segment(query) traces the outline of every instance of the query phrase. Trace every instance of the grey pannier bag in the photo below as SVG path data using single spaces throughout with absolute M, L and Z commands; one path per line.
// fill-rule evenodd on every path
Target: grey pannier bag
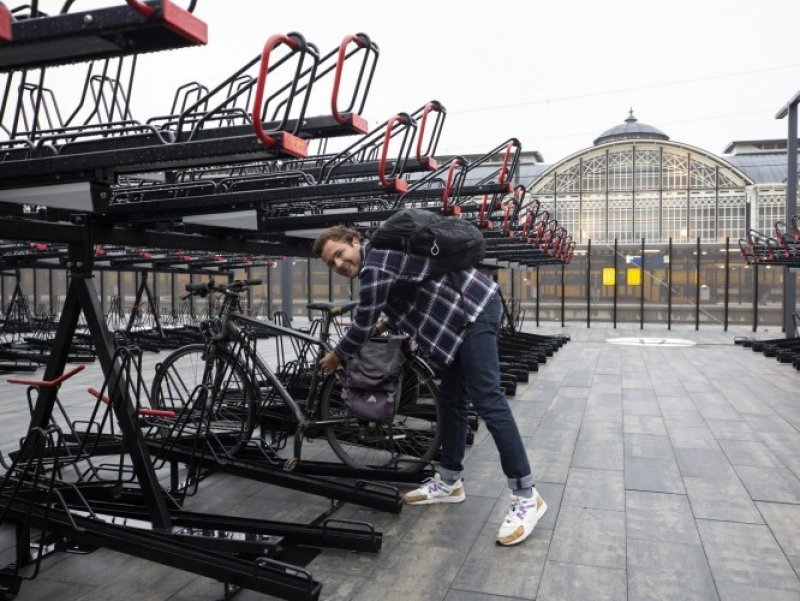
M 373 337 L 360 348 L 357 354 L 347 361 L 343 383 L 342 397 L 349 413 L 358 418 L 368 421 L 385 422 L 393 419 L 402 387 L 402 373 L 405 360 L 404 345 L 407 337 L 403 336 Z

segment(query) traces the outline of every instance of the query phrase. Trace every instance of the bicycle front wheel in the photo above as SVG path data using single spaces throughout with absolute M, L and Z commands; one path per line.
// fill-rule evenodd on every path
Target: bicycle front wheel
M 367 469 L 396 469 L 402 471 L 420 471 L 435 457 L 440 445 L 440 435 L 437 387 L 428 369 L 420 363 L 409 361 L 404 369 L 401 397 L 393 421 L 386 423 L 366 422 L 349 415 L 341 396 L 341 383 L 333 376 L 326 382 L 320 398 L 320 420 L 332 420 L 336 423 L 324 427 L 324 433 L 334 453 L 349 467 Z
M 213 436 L 224 445 L 236 448 L 251 437 L 254 427 L 255 389 L 243 364 L 224 348 L 216 348 L 213 360 L 208 357 L 206 344 L 191 344 L 176 350 L 158 365 L 151 389 L 151 403 L 154 408 L 175 410 L 183 421 L 179 426 L 181 435 L 203 434 Z

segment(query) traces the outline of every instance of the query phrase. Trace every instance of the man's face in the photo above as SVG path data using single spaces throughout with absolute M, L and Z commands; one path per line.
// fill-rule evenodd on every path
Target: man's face
M 337 274 L 351 279 L 355 278 L 359 273 L 361 266 L 360 243 L 359 239 L 355 239 L 351 242 L 330 240 L 326 242 L 322 250 L 321 259 Z

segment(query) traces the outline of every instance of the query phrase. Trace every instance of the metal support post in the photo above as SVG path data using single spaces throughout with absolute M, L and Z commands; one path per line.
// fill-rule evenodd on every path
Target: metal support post
M 56 333 L 44 374 L 43 380 L 52 380 L 62 375 L 81 311 L 83 312 L 104 373 L 114 375 L 109 379 L 119 385 L 110 386 L 111 390 L 126 391 L 127 386 L 118 365 L 112 362 L 114 344 L 101 310 L 91 274 L 92 264 L 92 244 L 81 245 L 70 244 L 69 251 L 70 282 Z M 135 410 L 130 398 L 120 398 L 112 397 L 112 405 L 125 441 L 126 449 L 130 456 L 139 485 L 146 500 L 154 528 L 162 530 L 170 529 L 171 524 L 162 490 L 159 484 L 140 430 L 136 424 Z M 56 398 L 57 388 L 42 387 L 39 392 L 29 429 L 44 428 L 49 424 Z M 32 458 L 35 450 L 29 442 L 32 438 L 27 438 L 20 451 L 21 460 Z
M 800 103 L 800 91 L 777 113 L 776 118 L 781 119 L 788 115 L 787 155 L 787 171 L 786 220 L 791 219 L 797 212 L 798 155 L 798 103 Z M 793 318 L 795 311 L 797 299 L 797 288 L 796 275 L 792 270 L 787 269 L 784 276 L 783 325 L 786 338 L 794 338 L 796 334 Z

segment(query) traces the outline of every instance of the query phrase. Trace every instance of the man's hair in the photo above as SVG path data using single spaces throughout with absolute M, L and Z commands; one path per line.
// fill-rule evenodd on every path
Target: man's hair
M 323 248 L 328 241 L 343 242 L 351 243 L 355 239 L 361 239 L 360 233 L 355 229 L 342 225 L 337 225 L 328 228 L 323 231 L 315 241 L 313 245 L 313 252 L 316 257 L 321 257 Z

